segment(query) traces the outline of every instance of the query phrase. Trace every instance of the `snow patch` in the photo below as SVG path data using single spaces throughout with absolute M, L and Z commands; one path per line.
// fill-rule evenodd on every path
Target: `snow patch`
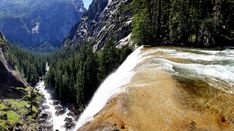
M 35 26 L 35 27 L 32 28 L 32 34 L 39 34 L 40 27 L 40 23 L 38 21 Z

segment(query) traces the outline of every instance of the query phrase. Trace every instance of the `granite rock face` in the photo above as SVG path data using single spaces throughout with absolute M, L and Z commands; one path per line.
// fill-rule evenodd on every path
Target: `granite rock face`
M 132 0 L 94 0 L 90 6 L 89 10 L 85 13 L 80 22 L 75 25 L 71 31 L 69 37 L 66 39 L 65 46 L 69 45 L 71 43 L 76 43 L 91 42 L 95 43 L 94 49 L 97 50 L 101 49 L 108 41 L 112 40 L 113 43 L 117 45 L 121 44 L 123 40 L 129 38 L 130 35 L 132 30 L 131 24 L 132 22 L 132 11 L 130 7 Z
M 3 97 L 6 95 L 10 94 L 6 92 L 9 92 L 7 91 L 14 92 L 14 87 L 24 87 L 28 86 L 27 82 L 24 81 L 19 74 L 19 73 L 14 70 L 10 65 L 5 57 L 6 50 L 7 47 L 6 42 L 2 34 L 0 32 L 0 96 Z M 16 94 L 21 94 L 20 92 Z
M 15 43 L 23 47 L 34 48 L 42 45 L 45 46 L 59 47 L 64 39 L 70 31 L 71 27 L 75 25 L 80 19 L 82 15 L 86 10 L 84 7 L 82 0 L 23 0 L 0 0 L 0 31 L 4 33 L 6 37 L 10 42 Z

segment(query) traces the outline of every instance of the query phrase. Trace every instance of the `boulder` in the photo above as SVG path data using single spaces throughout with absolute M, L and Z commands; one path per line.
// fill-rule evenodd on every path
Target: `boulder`
M 53 105 L 59 105 L 60 103 L 60 101 L 56 100 L 54 100 L 53 103 Z
M 55 114 L 58 116 L 61 115 L 65 114 L 66 111 L 63 109 L 59 110 L 57 110 Z
M 65 127 L 68 129 L 70 129 L 75 126 L 75 123 L 73 119 L 68 117 L 66 117 L 65 120 L 66 124 L 65 122 Z
M 63 109 L 63 107 L 59 105 L 57 106 L 55 106 L 55 110 L 59 110 Z
M 40 117 L 42 119 L 50 119 L 52 117 L 50 112 L 45 112 L 41 114 Z
M 74 117 L 75 115 L 75 113 L 70 111 L 70 112 L 66 115 Z
M 51 108 L 47 105 L 43 105 L 41 106 L 42 110 L 48 109 Z

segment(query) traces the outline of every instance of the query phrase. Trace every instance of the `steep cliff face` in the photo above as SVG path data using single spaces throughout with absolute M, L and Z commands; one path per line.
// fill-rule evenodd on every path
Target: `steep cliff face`
M 35 0 L 16 0 L 18 1 L 10 0 L 0 0 L 0 31 L 4 33 L 7 39 L 13 43 L 16 43 L 24 47 L 37 47 L 41 45 L 52 45 L 56 47 L 60 46 L 60 45 L 69 32 L 72 26 L 76 25 L 76 22 L 80 20 L 80 18 L 85 10 L 82 0 Z
M 18 72 L 15 71 L 7 61 L 4 54 L 7 53 L 7 47 L 6 42 L 2 34 L 0 32 L 0 96 L 3 97 L 7 95 L 8 95 L 7 91 L 11 91 L 13 90 L 9 88 L 20 87 L 26 87 L 28 85 L 21 77 Z
M 92 42 L 95 43 L 95 47 L 94 45 L 95 50 L 98 50 L 102 48 L 104 44 L 110 40 L 111 39 L 116 45 L 125 44 L 129 42 L 129 37 L 131 33 L 132 12 L 130 7 L 132 0 L 94 0 L 90 6 L 89 10 L 88 10 L 77 25 L 73 27 L 72 31 L 71 31 L 69 36 L 65 45 L 68 44 L 70 40 L 74 42 L 82 43 L 86 41 Z

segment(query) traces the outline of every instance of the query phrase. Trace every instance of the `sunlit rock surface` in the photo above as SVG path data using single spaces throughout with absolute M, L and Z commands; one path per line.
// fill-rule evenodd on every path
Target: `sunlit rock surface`
M 89 8 L 88 12 L 85 13 L 80 22 L 76 24 L 71 31 L 69 36 L 65 45 L 66 46 L 73 43 L 68 42 L 71 41 L 81 44 L 80 43 L 87 41 L 96 43 L 95 44 L 93 49 L 98 50 L 102 48 L 108 41 L 112 40 L 112 43 L 116 43 L 116 45 L 121 45 L 132 42 L 128 39 L 131 33 L 132 29 L 131 25 L 132 23 L 132 19 L 131 2 L 134 0 L 93 0 Z
M 118 88 L 122 91 L 117 90 L 110 98 L 103 97 L 103 99 L 95 99 L 100 93 L 101 88 L 108 88 L 106 87 L 100 86 L 89 105 L 81 116 L 77 125 L 77 129 L 81 131 L 98 130 L 132 130 L 137 131 L 156 130 L 234 130 L 234 75 L 234 49 L 216 50 L 206 50 L 183 48 L 162 48 L 164 47 L 144 48 L 142 47 L 137 50 L 126 60 L 122 66 L 135 58 L 139 62 L 135 62 L 133 68 L 122 73 L 122 77 L 127 73 L 131 72 L 135 73 L 131 77 L 130 81 L 126 80 L 125 84 L 119 85 L 112 84 L 106 85 L 109 88 Z M 89 108 L 94 104 L 101 103 L 105 101 L 105 105 L 101 110 L 93 108 L 97 113 L 90 116 Z M 111 82 L 114 78 L 110 79 L 112 75 L 105 80 Z M 114 74 L 117 74 L 125 69 L 119 69 Z M 116 77 L 115 79 L 121 80 L 121 77 Z
M 5 56 L 6 53 L 8 53 L 7 50 L 7 43 L 2 33 L 0 33 L 0 98 L 3 98 L 11 96 L 11 97 L 15 96 L 16 97 L 22 97 L 22 92 L 14 91 L 15 87 L 24 87 L 28 86 L 27 82 L 23 80 L 23 79 L 21 76 L 7 60 Z

